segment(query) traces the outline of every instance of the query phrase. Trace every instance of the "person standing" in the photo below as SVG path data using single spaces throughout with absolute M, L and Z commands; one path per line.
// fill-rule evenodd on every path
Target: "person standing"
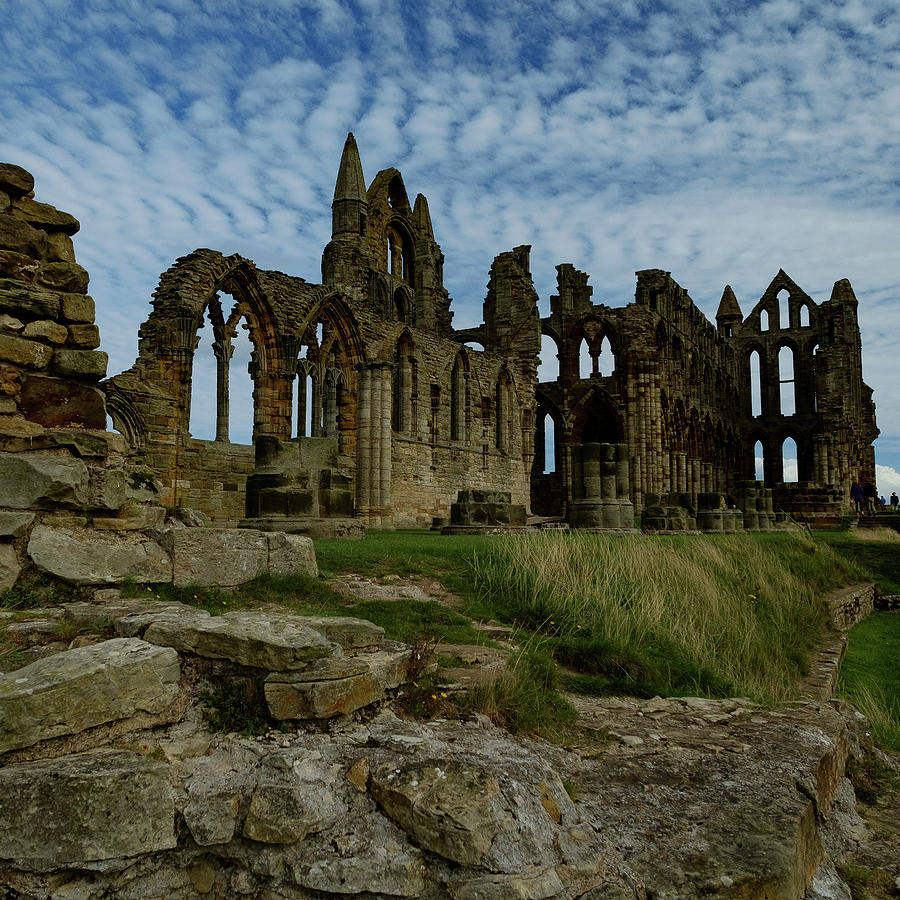
M 896 513 L 898 510 L 898 505 L 900 505 L 900 500 L 895 490 L 890 497 L 890 504 L 891 512 Z
M 877 511 L 876 507 L 877 491 L 876 486 L 870 482 L 866 482 L 863 488 L 864 504 L 865 513 L 868 515 L 874 515 Z
M 861 511 L 864 495 L 862 486 L 858 482 L 854 482 L 851 487 L 850 492 L 850 498 L 854 505 L 856 514 L 859 515 Z

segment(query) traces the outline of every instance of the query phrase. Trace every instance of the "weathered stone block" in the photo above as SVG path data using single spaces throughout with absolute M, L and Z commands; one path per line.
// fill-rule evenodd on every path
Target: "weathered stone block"
M 74 250 L 74 246 L 71 237 L 61 232 L 54 232 L 47 235 L 47 255 L 50 260 L 54 260 L 74 263 L 76 260 Z
M 30 746 L 40 741 L 80 732 L 100 724 L 130 717 L 141 712 L 156 714 L 164 711 L 177 696 L 180 670 L 177 654 L 174 650 L 153 645 L 137 639 L 117 638 L 94 645 L 79 648 L 38 660 L 22 668 L 0 676 L 0 752 Z
M 26 222 L 9 215 L 0 215 L 0 248 L 22 253 L 36 259 L 45 258 L 48 249 L 46 233 L 34 228 Z
M 71 236 L 79 231 L 80 225 L 75 217 L 59 210 L 49 204 L 40 202 L 30 198 L 23 197 L 14 201 L 12 208 L 14 215 L 35 226 L 45 231 L 59 231 Z
M 53 368 L 62 375 L 93 381 L 100 380 L 106 376 L 108 361 L 108 356 L 104 351 L 72 349 L 58 349 L 53 355 Z
M 0 316 L 0 333 L 11 334 L 16 334 L 22 331 L 24 327 L 24 323 L 20 320 L 5 313 Z
M 15 549 L 11 544 L 0 544 L 0 591 L 10 588 L 16 583 L 21 572 L 21 567 L 19 563 Z
M 73 293 L 60 294 L 62 318 L 71 323 L 93 323 L 95 318 L 95 305 L 93 299 L 88 295 Z
M 13 765 L 0 769 L 0 857 L 45 870 L 86 862 L 151 853 L 176 847 L 174 803 L 168 765 L 131 752 L 103 749 L 54 759 Z
M 17 336 L 0 334 L 0 358 L 20 366 L 36 369 L 43 369 L 48 365 L 54 353 L 53 349 L 42 343 Z
M 251 798 L 243 828 L 244 835 L 252 840 L 268 843 L 288 844 L 303 840 L 310 833 L 318 832 L 336 820 L 340 811 L 327 769 L 313 760 L 288 752 L 270 755 L 261 769 L 256 788 Z
M 360 649 L 380 646 L 384 637 L 384 629 L 366 620 L 352 617 L 326 616 L 303 616 L 304 623 L 318 631 L 334 643 L 345 649 Z
M 0 276 L 20 281 L 32 282 L 41 264 L 30 256 L 10 250 L 0 250 Z
M 383 811 L 402 828 L 422 848 L 464 865 L 478 865 L 490 848 L 495 837 L 502 832 L 515 829 L 515 823 L 503 807 L 498 782 L 494 777 L 476 769 L 449 762 L 430 766 L 408 766 L 398 771 L 393 764 L 381 767 L 371 776 L 371 794 Z
M 82 267 L 75 262 L 56 261 L 47 263 L 42 266 L 37 278 L 38 283 L 57 290 L 85 294 L 89 283 L 89 273 Z
M 91 477 L 90 506 L 97 509 L 118 510 L 127 502 L 129 494 L 129 486 L 126 472 L 122 469 L 117 467 L 102 469 L 92 468 Z
M 184 528 L 168 530 L 163 540 L 173 559 L 173 577 L 176 585 L 184 586 L 189 584 L 231 586 L 242 584 L 267 571 L 269 548 L 267 536 L 263 533 L 250 530 L 226 529 Z
M 130 539 L 124 536 L 86 532 L 75 532 L 60 528 L 50 528 L 40 524 L 33 530 L 28 545 L 27 553 L 40 570 L 74 584 L 116 584 L 127 578 L 142 583 L 169 582 L 172 576 L 171 560 L 167 553 L 153 541 Z
M 11 163 L 0 163 L 0 188 L 14 197 L 20 197 L 31 192 L 34 188 L 34 178 L 27 170 Z
M 38 320 L 29 323 L 25 326 L 22 332 L 23 337 L 30 338 L 37 338 L 45 340 L 55 344 L 61 344 L 65 343 L 68 337 L 68 331 L 65 327 L 55 322 L 48 320 Z
M 0 511 L 0 537 L 7 538 L 12 538 L 19 537 L 25 533 L 35 519 L 35 514 L 28 512 L 4 512 Z
M 55 508 L 59 506 L 82 507 L 86 505 L 89 495 L 89 481 L 87 466 L 79 459 L 22 454 L 0 453 L 0 482 L 3 486 L 3 505 L 18 509 Z
M 3 277 L 0 281 L 0 305 L 4 310 L 22 318 L 39 318 L 55 320 L 59 317 L 61 306 L 60 295 L 44 289 Z
M 242 665 L 274 671 L 285 671 L 304 668 L 312 661 L 331 654 L 335 648 L 323 635 L 306 624 L 303 618 L 284 614 L 273 614 L 258 612 L 236 612 L 217 617 L 184 621 L 174 618 L 156 621 L 143 633 L 146 641 L 211 658 L 227 659 Z
M 49 428 L 72 427 L 103 430 L 106 426 L 105 396 L 97 389 L 63 380 L 39 376 L 30 376 L 25 379 L 20 400 L 20 407 L 27 418 Z
M 94 349 L 100 345 L 100 338 L 99 329 L 96 325 L 78 324 L 69 325 L 68 334 L 70 343 L 79 348 Z
M 271 575 L 278 576 L 297 574 L 301 573 L 316 576 L 318 571 L 313 543 L 310 538 L 299 535 L 293 535 L 277 533 L 267 533 L 268 549 L 268 570 Z
M 348 677 L 322 681 L 304 681 L 292 682 L 267 680 L 264 690 L 270 714 L 278 720 L 304 719 L 325 719 L 340 715 L 347 715 L 373 702 L 384 693 L 376 680 L 368 671 Z

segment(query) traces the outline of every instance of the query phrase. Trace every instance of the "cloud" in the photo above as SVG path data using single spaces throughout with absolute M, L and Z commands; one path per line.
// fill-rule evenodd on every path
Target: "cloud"
M 900 318 L 895 258 L 900 234 L 900 117 L 888 113 L 900 107 L 900 8 L 872 0 L 827 3 L 779 0 L 726 5 L 700 0 L 649 5 L 598 0 L 399 3 L 395 0 L 155 0 L 7 0 L 0 39 L 5 85 L 0 95 L 0 155 L 36 174 L 38 198 L 75 213 L 84 223 L 75 251 L 89 271 L 111 373 L 128 367 L 160 272 L 198 245 L 239 252 L 260 264 L 318 280 L 321 249 L 329 237 L 331 192 L 345 133 L 355 131 L 367 177 L 393 164 L 402 170 L 410 195 L 427 194 L 459 326 L 478 323 L 491 258 L 518 243 L 533 244 L 532 269 L 545 314 L 559 261 L 591 272 L 595 300 L 621 305 L 632 300 L 636 268 L 668 269 L 711 317 L 725 283 L 731 283 L 746 313 L 781 266 L 817 301 L 828 299 L 833 281 L 850 276 L 860 301 L 865 377 L 875 389 L 883 445 L 900 436 L 900 411 L 893 397 Z

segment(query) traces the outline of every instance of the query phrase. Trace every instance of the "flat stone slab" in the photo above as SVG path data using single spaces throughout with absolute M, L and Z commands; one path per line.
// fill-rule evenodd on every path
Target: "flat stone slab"
M 153 622 L 144 633 L 144 641 L 211 658 L 226 659 L 241 665 L 279 672 L 305 668 L 315 660 L 332 654 L 335 646 L 320 631 L 310 626 L 306 618 L 286 614 L 254 612 L 236 612 L 214 617 L 185 619 L 179 615 L 164 616 Z
M 28 545 L 27 553 L 40 570 L 74 584 L 85 585 L 118 583 L 128 578 L 139 583 L 158 583 L 172 581 L 172 565 L 168 554 L 153 541 L 86 530 L 72 530 L 38 525 L 33 529 Z
M 79 459 L 45 456 L 34 454 L 0 453 L 0 483 L 4 484 L 3 501 L 4 506 L 20 509 L 55 509 L 61 506 L 85 507 L 89 500 L 89 480 L 87 466 Z
M 71 650 L 38 660 L 22 668 L 0 676 L 0 753 L 32 745 L 43 740 L 77 733 L 104 723 L 128 718 L 138 713 L 160 713 L 170 705 L 178 693 L 180 668 L 176 652 L 135 639 L 117 638 L 94 645 Z
M 53 759 L 0 767 L 0 858 L 44 871 L 70 864 L 133 856 L 176 847 L 174 801 L 168 765 L 132 752 L 105 749 Z
M 200 585 L 238 586 L 268 571 L 268 541 L 266 535 L 260 532 L 238 529 L 182 528 L 169 530 L 162 539 L 164 545 L 171 555 L 173 563 L 173 580 L 176 586 Z
M 325 718 L 349 714 L 381 698 L 385 691 L 398 687 L 409 680 L 409 665 L 413 652 L 411 648 L 397 642 L 387 642 L 382 650 L 345 657 L 340 651 L 328 658 L 318 660 L 307 668 L 299 671 L 271 673 L 267 678 L 263 688 L 271 716 L 279 720 Z

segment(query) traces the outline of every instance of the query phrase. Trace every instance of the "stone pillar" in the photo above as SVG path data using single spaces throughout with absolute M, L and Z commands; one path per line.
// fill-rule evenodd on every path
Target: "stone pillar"
M 371 367 L 361 366 L 358 371 L 357 432 L 357 506 L 361 514 L 367 515 L 373 506 L 372 489 L 373 420 L 372 415 L 372 389 L 373 373 Z
M 603 494 L 602 461 L 601 463 L 600 449 L 601 445 L 593 444 L 588 444 L 572 448 L 572 467 L 573 499 L 588 498 L 600 498 Z
M 297 436 L 302 437 L 306 436 L 307 400 L 307 376 L 305 371 L 300 371 L 296 380 L 297 384 L 297 417 L 298 421 L 297 430 Z
M 616 497 L 616 478 L 615 445 L 609 444 L 601 445 L 601 497 L 605 500 L 614 500 Z
M 630 498 L 629 457 L 627 445 L 621 444 L 615 445 L 615 495 L 617 499 L 625 500 Z
M 325 435 L 328 437 L 333 437 L 337 435 L 337 380 L 335 372 L 326 377 L 325 394 Z
M 379 492 L 378 505 L 385 511 L 390 508 L 391 500 L 392 444 L 391 425 L 392 387 L 391 370 L 389 366 L 383 366 L 377 371 L 380 378 L 380 412 L 378 422 L 380 429 L 378 452 L 379 462 Z
M 229 387 L 230 360 L 235 350 L 228 339 L 221 339 L 213 342 L 212 347 L 216 359 L 217 373 L 216 418 L 216 435 L 215 440 L 229 442 L 229 414 L 230 410 Z
M 315 437 L 320 437 L 322 432 L 322 394 L 320 378 L 320 374 L 316 373 L 312 375 L 312 387 L 310 400 L 312 413 L 311 418 L 310 436 Z

